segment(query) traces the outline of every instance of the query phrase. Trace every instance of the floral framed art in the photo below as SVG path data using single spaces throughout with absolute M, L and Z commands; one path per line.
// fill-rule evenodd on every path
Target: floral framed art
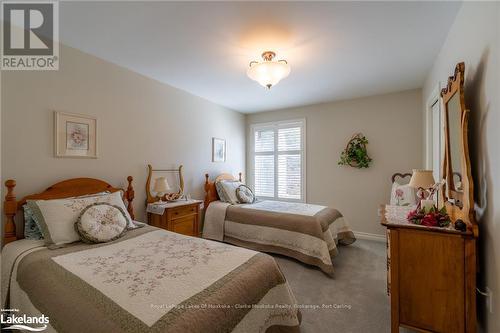
M 97 118 L 88 115 L 74 114 L 62 112 L 54 112 L 54 124 L 55 154 L 56 157 L 76 158 L 97 158 Z
M 215 162 L 225 162 L 226 160 L 226 143 L 225 139 L 215 138 L 216 137 L 212 138 L 212 161 Z

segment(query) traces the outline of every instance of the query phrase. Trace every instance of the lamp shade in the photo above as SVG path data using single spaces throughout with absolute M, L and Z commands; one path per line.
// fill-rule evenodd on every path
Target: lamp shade
M 171 189 L 165 177 L 160 177 L 155 179 L 154 188 L 153 186 L 153 191 L 157 193 L 164 193 Z
M 431 188 L 435 183 L 435 181 L 433 177 L 433 171 L 429 170 L 413 169 L 413 173 L 411 179 L 409 183 L 409 186 L 416 188 L 420 188 L 427 189 Z

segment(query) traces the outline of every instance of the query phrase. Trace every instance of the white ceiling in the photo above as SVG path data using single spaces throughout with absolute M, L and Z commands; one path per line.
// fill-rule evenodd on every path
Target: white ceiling
M 60 2 L 60 36 L 63 43 L 232 109 L 244 112 L 255 112 L 386 93 L 421 87 L 457 13 L 460 3 L 452 2 L 321 2 L 314 3 L 286 2 L 221 2 L 217 3 L 199 2 L 123 2 L 91 3 Z M 292 66 L 291 75 L 269 91 L 245 76 L 249 61 L 260 59 L 260 53 L 265 50 L 274 50 Z

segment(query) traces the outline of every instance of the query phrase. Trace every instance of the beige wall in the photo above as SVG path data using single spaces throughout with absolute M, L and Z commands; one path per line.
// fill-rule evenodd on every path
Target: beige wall
M 390 177 L 394 172 L 409 171 L 413 168 L 419 168 L 422 163 L 421 151 L 422 147 L 421 90 L 412 90 L 398 93 L 317 105 L 247 115 L 247 132 L 250 124 L 301 118 L 306 118 L 306 166 L 307 202 L 330 205 L 340 210 L 348 218 L 354 231 L 382 235 L 385 231 L 379 224 L 377 210 L 380 204 L 388 202 L 390 195 Z M 351 135 L 361 131 L 369 140 L 368 151 L 374 162 L 370 168 L 361 170 L 337 165 L 340 154 Z M 250 170 L 251 156 L 247 154 L 247 169 Z M 248 175 L 248 181 L 252 181 L 252 175 Z M 249 148 L 250 138 L 246 143 Z
M 425 82 L 423 90 L 423 99 L 425 100 L 439 81 L 446 82 L 448 76 L 452 74 L 456 63 L 464 60 L 466 66 L 465 81 L 465 94 L 466 106 L 471 110 L 470 119 L 470 140 L 471 160 L 475 191 L 476 211 L 480 226 L 480 237 L 479 241 L 481 277 L 477 283 L 482 290 L 486 285 L 494 292 L 494 313 L 489 314 L 485 308 L 484 297 L 478 296 L 480 319 L 482 330 L 489 332 L 500 332 L 500 176 L 500 134 L 499 130 L 500 120 L 500 87 L 498 82 L 500 75 L 499 59 L 500 29 L 498 22 L 500 21 L 500 3 L 483 3 L 465 2 L 459 12 L 444 44 Z
M 68 47 L 61 47 L 60 70 L 43 72 L 2 72 L 2 162 L 2 180 L 13 178 L 17 180 L 16 193 L 18 197 L 41 190 L 55 182 L 68 178 L 85 176 L 104 179 L 114 185 L 124 186 L 127 175 L 133 175 L 136 192 L 135 208 L 139 219 L 144 219 L 146 168 L 148 162 L 157 167 L 172 167 L 182 163 L 185 167 L 186 190 L 194 197 L 202 199 L 204 176 L 206 172 L 214 174 L 224 171 L 236 173 L 245 168 L 245 119 L 243 115 L 216 105 L 203 99 L 137 74 L 126 69 Z M 99 129 L 98 136 L 99 159 L 62 159 L 53 157 L 53 110 L 97 116 Z M 227 139 L 227 163 L 211 163 L 211 140 L 213 136 Z

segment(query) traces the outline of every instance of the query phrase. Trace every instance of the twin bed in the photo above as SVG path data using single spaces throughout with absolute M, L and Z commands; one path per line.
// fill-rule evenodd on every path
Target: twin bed
M 79 178 L 58 183 L 39 193 L 16 201 L 14 193 L 15 181 L 6 181 L 8 189 L 4 205 L 5 215 L 2 261 L 2 308 L 7 309 L 19 309 L 10 314 L 17 316 L 48 316 L 47 331 L 74 332 L 299 332 L 300 313 L 294 296 L 286 280 L 273 258 L 268 255 L 240 247 L 177 234 L 149 226 L 128 230 L 124 236 L 106 243 L 91 244 L 76 242 L 53 249 L 48 248 L 45 240 L 23 239 L 23 222 L 16 231 L 15 216 L 28 200 L 47 200 L 67 198 L 104 192 L 116 192 L 120 190 L 103 181 L 89 178 Z M 133 217 L 132 201 L 135 197 L 130 176 L 129 185 L 123 196 L 129 214 Z M 27 326 L 42 328 L 46 324 L 31 324 Z
M 316 266 L 331 276 L 334 270 L 331 258 L 338 254 L 337 244 L 348 245 L 355 241 L 355 237 L 348 224 L 340 212 L 333 208 L 317 205 L 276 201 L 259 201 L 249 204 L 233 204 L 221 201 L 216 186 L 218 181 L 241 182 L 241 172 L 238 180 L 229 174 L 222 174 L 216 177 L 214 181 L 208 180 L 210 175 L 206 174 L 205 191 L 205 217 L 203 229 L 203 237 L 209 239 L 220 241 L 255 250 L 289 256 L 307 264 Z

